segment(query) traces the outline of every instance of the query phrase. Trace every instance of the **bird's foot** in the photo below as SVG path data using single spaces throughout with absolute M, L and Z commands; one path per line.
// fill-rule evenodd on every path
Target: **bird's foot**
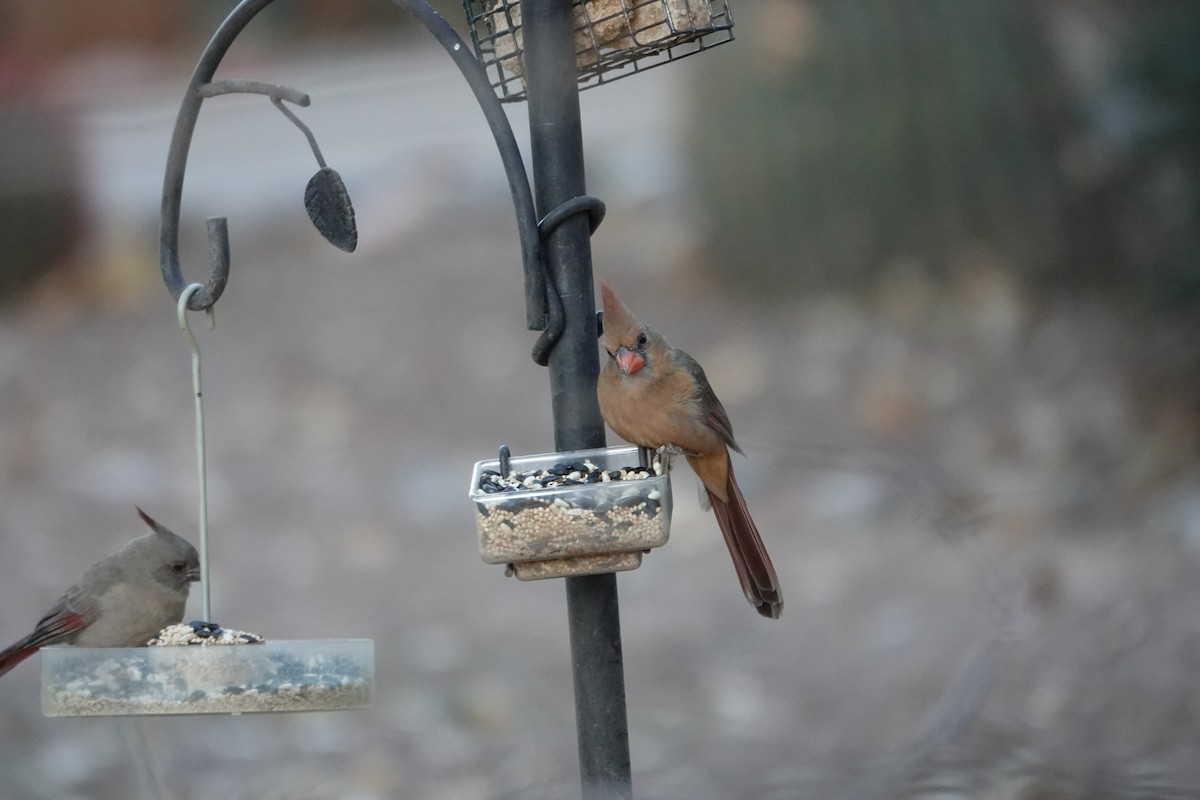
M 672 460 L 676 457 L 685 454 L 683 448 L 673 444 L 666 444 L 656 449 L 652 465 L 656 475 L 661 475 L 670 470 Z

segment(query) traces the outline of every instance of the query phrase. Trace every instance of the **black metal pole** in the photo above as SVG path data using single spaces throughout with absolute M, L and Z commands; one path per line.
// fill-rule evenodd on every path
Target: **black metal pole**
M 615 575 L 609 574 L 566 579 L 583 800 L 620 800 L 632 797 L 619 610 Z M 585 194 L 582 134 L 575 64 L 572 6 L 569 0 L 521 0 L 521 14 L 524 31 L 524 58 L 536 203 L 540 217 L 567 201 Z M 604 426 L 594 391 L 599 370 L 588 216 L 582 213 L 563 222 L 550 233 L 543 249 L 555 290 L 562 299 L 565 322 L 563 334 L 549 355 L 549 369 L 557 450 L 599 447 L 605 444 Z

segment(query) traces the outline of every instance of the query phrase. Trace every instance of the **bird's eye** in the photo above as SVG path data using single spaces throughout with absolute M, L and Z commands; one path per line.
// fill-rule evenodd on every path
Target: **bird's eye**
M 183 572 L 186 568 L 186 562 L 176 562 L 172 565 L 172 569 L 176 572 Z
M 636 343 L 639 348 L 647 345 L 648 339 L 648 335 L 644 332 L 640 332 L 637 338 Z

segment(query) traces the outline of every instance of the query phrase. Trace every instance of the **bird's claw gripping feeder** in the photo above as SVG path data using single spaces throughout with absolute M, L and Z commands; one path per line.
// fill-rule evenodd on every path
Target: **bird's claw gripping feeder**
M 732 41 L 733 21 L 725 0 L 462 0 L 471 46 L 424 0 L 391 0 L 422 23 L 446 50 L 471 88 L 494 137 L 510 187 L 520 239 L 528 329 L 541 332 L 531 351 L 535 363 L 548 367 L 553 404 L 556 453 L 477 463 L 471 487 L 483 560 L 509 566 L 520 579 L 565 576 L 582 784 L 585 800 L 632 797 L 618 606 L 614 571 L 638 567 L 643 553 L 666 542 L 672 508 L 667 465 L 627 447 L 607 448 L 595 393 L 598 364 L 589 236 L 603 220 L 604 203 L 586 193 L 578 92 Z M 60 693 L 79 686 L 105 714 L 175 713 L 298 710 L 288 703 L 337 684 L 349 708 L 368 704 L 374 684 L 371 641 L 271 642 L 242 647 L 151 647 L 90 653 L 80 648 L 54 648 L 44 657 L 44 705 L 48 714 L 88 713 L 63 702 Z M 209 218 L 210 271 L 204 284 L 186 282 L 178 258 L 180 204 L 188 150 L 203 101 L 233 92 L 266 95 L 306 135 L 320 168 L 305 190 L 305 206 L 316 228 L 335 246 L 352 252 L 357 239 L 353 212 L 342 178 L 326 164 L 312 133 L 284 103 L 307 107 L 309 96 L 287 87 L 242 80 L 213 81 L 216 69 L 237 36 L 272 0 L 242 0 L 221 24 L 203 52 L 184 95 L 172 138 L 163 188 L 160 249 L 163 278 L 180 311 L 210 311 L 226 287 L 231 263 L 226 218 Z M 502 103 L 527 100 L 533 158 L 532 187 Z M 173 710 L 132 707 L 113 684 L 169 694 Z M 76 673 L 88 671 L 91 660 L 111 662 L 109 672 L 83 688 Z M 197 397 L 198 471 L 203 481 L 202 417 Z M 200 506 L 201 550 L 207 535 L 203 486 Z M 237 707 L 240 698 L 260 698 L 258 707 Z M 278 696 L 270 708 L 260 704 L 266 690 Z M 198 354 L 194 350 L 193 377 L 198 383 Z M 520 488 L 507 483 L 521 474 Z M 275 683 L 258 680 L 271 672 Z

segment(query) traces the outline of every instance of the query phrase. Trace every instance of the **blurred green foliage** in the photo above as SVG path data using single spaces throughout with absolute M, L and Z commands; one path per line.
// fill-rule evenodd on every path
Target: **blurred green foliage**
M 1125 56 L 1120 62 L 1108 96 L 1116 102 L 1125 101 L 1132 109 L 1137 124 L 1132 125 L 1122 151 L 1120 167 L 1108 190 L 1119 196 L 1116 206 L 1122 251 L 1134 280 L 1160 304 L 1184 309 L 1200 304 L 1200 3 L 1146 3 Z
M 1196 149 L 1200 115 L 1200 3 L 1152 3 L 1111 10 L 1099 45 L 1114 54 L 1083 78 L 1068 71 L 1078 42 L 1062 36 L 1065 14 L 1103 15 L 1103 4 L 1067 1 L 1050 5 L 1009 0 L 928 0 L 911 4 L 888 0 L 768 0 L 736 6 L 738 41 L 698 60 L 691 142 L 695 180 L 710 232 L 703 249 L 712 272 L 732 287 L 755 294 L 870 285 L 896 263 L 917 264 L 930 275 L 946 275 L 980 254 L 1017 274 L 1028 285 L 1140 290 L 1144 297 L 1188 304 L 1200 298 Z

